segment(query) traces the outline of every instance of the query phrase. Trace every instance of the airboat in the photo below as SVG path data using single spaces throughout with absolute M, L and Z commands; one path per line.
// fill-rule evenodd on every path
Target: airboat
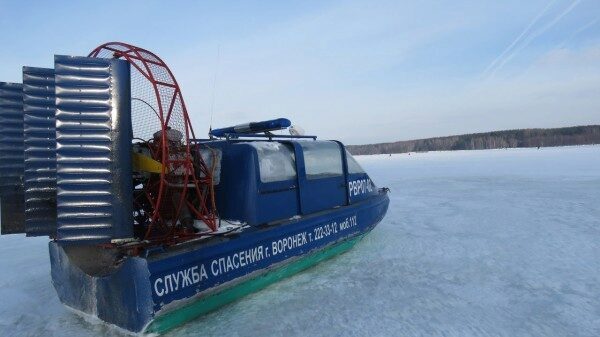
M 305 135 L 284 118 L 213 129 L 206 138 L 196 138 L 178 83 L 168 66 L 155 53 L 126 43 L 112 42 L 97 47 L 87 57 L 54 55 L 54 68 L 23 67 L 23 83 L 0 83 L 0 197 L 2 234 L 24 233 L 27 237 L 48 236 L 52 283 L 62 303 L 75 311 L 132 332 L 162 333 L 351 248 L 384 217 L 389 203 L 387 188 L 378 188 L 341 142 Z M 275 133 L 289 128 L 289 135 Z

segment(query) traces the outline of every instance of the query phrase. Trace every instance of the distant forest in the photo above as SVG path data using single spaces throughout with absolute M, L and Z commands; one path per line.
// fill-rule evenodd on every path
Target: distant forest
M 353 155 L 381 154 L 434 151 L 459 150 L 471 150 L 505 148 L 526 147 L 546 147 L 591 144 L 600 144 L 600 125 L 590 125 L 588 126 L 581 126 L 546 129 L 522 129 L 470 134 L 442 137 L 384 143 L 361 145 L 350 145 L 346 147 Z

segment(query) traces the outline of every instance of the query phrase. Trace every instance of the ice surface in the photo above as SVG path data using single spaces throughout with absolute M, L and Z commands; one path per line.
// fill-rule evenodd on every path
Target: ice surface
M 580 147 L 419 153 L 396 155 L 357 157 L 378 186 L 391 187 L 389 213 L 382 223 L 350 252 L 277 284 L 171 332 L 168 336 L 544 336 L 600 336 L 600 146 Z M 0 336 L 101 336 L 122 334 L 101 324 L 91 324 L 68 311 L 60 304 L 51 285 L 46 239 L 11 236 L 0 238 Z

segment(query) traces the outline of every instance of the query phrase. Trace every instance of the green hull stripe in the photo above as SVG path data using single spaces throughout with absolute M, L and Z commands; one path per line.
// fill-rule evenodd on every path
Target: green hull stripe
M 268 272 L 255 278 L 251 279 L 219 292 L 200 299 L 197 301 L 155 318 L 150 324 L 145 331 L 147 333 L 164 333 L 193 319 L 234 301 L 244 296 L 262 289 L 278 281 L 308 268 L 322 261 L 335 256 L 348 250 L 353 247 L 356 242 L 360 240 L 361 235 L 300 258 L 290 263 Z

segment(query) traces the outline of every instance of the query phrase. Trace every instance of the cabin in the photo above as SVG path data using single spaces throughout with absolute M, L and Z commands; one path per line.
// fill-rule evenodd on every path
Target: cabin
M 305 216 L 360 202 L 378 192 L 369 177 L 340 141 L 292 138 L 274 140 L 270 137 L 264 140 L 244 139 L 213 140 L 202 143 L 202 154 L 205 159 L 208 151 L 217 152 L 214 179 L 216 207 L 221 219 L 238 221 L 253 226 L 275 224 L 300 216 Z

